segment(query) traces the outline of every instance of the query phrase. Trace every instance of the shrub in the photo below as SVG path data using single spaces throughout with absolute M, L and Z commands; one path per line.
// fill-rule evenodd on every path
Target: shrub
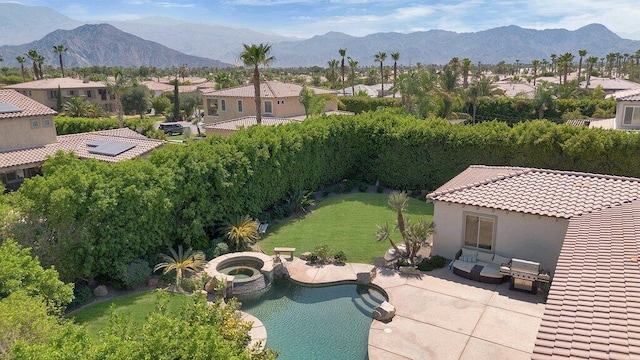
M 148 262 L 142 259 L 138 259 L 122 267 L 121 266 L 118 272 L 111 277 L 116 281 L 117 285 L 125 289 L 130 289 L 145 285 L 152 272 Z
M 377 193 L 383 193 L 384 191 L 384 187 L 383 187 L 379 185 L 376 188 Z
M 359 191 L 362 192 L 366 192 L 368 189 L 368 185 L 366 183 L 362 183 L 362 181 L 358 186 Z
M 404 266 L 411 266 L 411 264 L 408 259 L 404 258 L 399 258 L 396 262 L 396 267 L 398 268 Z
M 312 253 L 308 256 L 307 260 L 311 263 L 314 263 L 318 261 L 318 255 L 314 253 Z
M 180 283 L 181 288 L 187 292 L 193 292 L 204 289 L 204 287 L 205 283 L 206 283 L 204 278 L 200 276 L 194 276 L 187 278 L 183 278 Z
M 342 251 L 338 251 L 334 256 L 334 260 L 335 260 L 338 262 L 342 262 L 342 263 L 346 262 L 347 258 L 346 254 Z
M 431 271 L 436 268 L 441 268 L 445 266 L 446 264 L 446 260 L 443 256 L 435 255 L 430 258 L 426 258 L 421 261 L 417 266 L 420 271 Z
M 313 253 L 317 254 L 318 258 L 323 261 L 327 260 L 329 258 L 330 250 L 328 246 L 329 245 L 320 245 L 315 248 L 315 252 Z
M 432 271 L 434 268 L 433 263 L 427 259 L 423 259 L 417 266 L 417 268 L 421 271 Z
M 82 282 L 83 283 L 77 283 L 74 288 L 73 295 L 74 293 L 74 298 L 72 302 L 68 306 L 69 309 L 73 309 L 81 306 L 87 302 L 92 296 L 92 292 L 90 287 L 86 283 Z
M 442 268 L 446 265 L 447 261 L 446 258 L 443 257 L 439 255 L 435 255 L 431 257 L 431 261 L 435 268 Z

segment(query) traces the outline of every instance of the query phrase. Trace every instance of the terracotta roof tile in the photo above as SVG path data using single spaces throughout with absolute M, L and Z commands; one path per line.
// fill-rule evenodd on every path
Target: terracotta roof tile
M 527 168 L 472 166 L 427 196 L 431 200 L 456 203 L 545 216 L 567 218 L 607 208 L 638 199 L 640 195 L 640 179 L 585 173 Z
M 212 123 L 210 123 L 205 125 L 205 129 L 229 130 L 233 131 L 237 130 L 241 128 L 246 128 L 252 126 L 257 125 L 256 116 L 247 116 L 245 117 Z M 262 125 L 271 126 L 293 123 L 297 123 L 301 121 L 289 118 L 269 117 L 262 117 L 261 120 Z
M 604 206 L 608 201 L 600 201 L 603 205 L 601 210 L 571 217 L 558 262 L 534 350 L 532 359 L 546 359 L 550 357 L 556 359 L 622 359 L 639 358 L 640 342 L 640 280 L 640 265 L 632 257 L 640 255 L 640 200 L 633 200 Z M 610 187 L 609 200 L 616 196 L 625 197 L 624 191 L 635 191 L 633 184 L 636 179 L 605 177 L 584 174 L 576 175 L 576 179 Z M 562 176 L 558 179 L 554 176 L 563 185 Z
M 165 141 L 147 138 L 127 128 L 85 133 L 58 136 L 56 143 L 34 148 L 3 152 L 0 152 L 0 168 L 5 168 L 23 165 L 40 163 L 44 161 L 46 157 L 55 155 L 57 151 L 74 152 L 79 158 L 91 158 L 108 162 L 116 162 L 137 157 L 147 153 L 163 145 Z M 118 155 L 114 156 L 95 154 L 89 152 L 91 148 L 87 144 L 96 140 L 103 140 L 133 144 L 136 146 Z
M 34 116 L 45 116 L 58 114 L 57 112 L 50 108 L 14 90 L 0 89 L 0 103 L 9 103 L 23 110 L 19 112 L 14 112 L 0 113 L 0 119 L 25 117 Z
M 59 86 L 61 89 L 98 88 L 106 88 L 106 84 L 101 82 L 97 82 L 66 77 L 64 78 L 49 78 L 33 81 L 11 85 L 4 87 L 8 89 L 29 90 L 57 90 Z

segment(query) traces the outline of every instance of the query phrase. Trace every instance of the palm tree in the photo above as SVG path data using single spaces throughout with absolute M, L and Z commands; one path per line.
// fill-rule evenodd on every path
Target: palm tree
M 535 87 L 536 85 L 537 71 L 540 64 L 540 61 L 536 59 L 533 59 L 531 63 L 533 67 L 533 86 Z
M 327 80 L 331 83 L 331 87 L 334 88 L 336 87 L 337 74 L 338 60 L 334 59 L 333 59 L 329 61 L 328 62 L 328 67 Z
M 248 45 L 243 43 L 244 51 L 240 54 L 240 58 L 242 59 L 245 66 L 254 66 L 253 76 L 254 92 L 254 97 L 256 112 L 256 119 L 257 125 L 261 125 L 262 113 L 260 90 L 260 76 L 259 65 L 267 66 L 276 60 L 275 57 L 269 55 L 272 45 L 270 44 L 264 44 L 262 43 L 257 45 L 255 44 Z
M 0 62 L 3 62 L 4 60 L 2 56 L 0 54 Z
M 348 61 L 350 69 L 351 77 L 352 96 L 355 96 L 355 86 L 356 74 L 355 72 L 359 62 L 355 60 L 350 57 L 348 57 Z
M 441 94 L 445 106 L 444 111 L 444 118 L 448 120 L 453 102 L 453 97 L 456 92 L 458 83 L 457 82 L 458 73 L 453 66 L 449 65 L 445 65 L 443 69 L 440 72 L 439 77 L 440 89 L 439 93 Z
M 66 116 L 75 117 L 85 117 L 89 116 L 90 110 L 90 104 L 83 98 L 74 96 L 67 101 L 63 105 L 63 110 Z
M 578 82 L 580 82 L 581 73 L 582 67 L 582 63 L 583 57 L 587 55 L 587 50 L 578 50 L 579 56 L 578 75 Z
M 195 273 L 201 270 L 204 266 L 206 262 L 206 258 L 203 252 L 199 251 L 194 251 L 191 247 L 184 253 L 182 245 L 178 245 L 178 253 L 172 248 L 169 249 L 171 255 L 161 254 L 161 256 L 164 261 L 158 264 L 154 268 L 154 272 L 161 269 L 164 269 L 163 274 L 166 274 L 174 270 L 176 271 L 176 287 L 180 290 L 180 283 L 183 276 L 184 272 L 188 272 Z
M 496 96 L 502 95 L 504 92 L 495 85 L 490 77 L 482 75 L 479 79 L 471 83 L 470 87 L 467 90 L 467 96 L 468 100 L 472 103 L 472 115 L 473 123 L 477 122 L 476 121 L 477 104 L 479 99 L 484 98 L 490 98 Z
M 613 63 L 614 63 L 615 57 L 616 56 L 615 53 L 610 53 L 606 55 L 607 66 L 608 70 L 608 77 L 611 78 L 612 78 Z
M 398 61 L 400 57 L 400 53 L 398 52 L 394 52 L 390 54 L 392 55 L 391 56 L 394 61 L 394 65 L 393 72 L 394 77 L 393 84 L 394 88 L 397 86 L 397 61 Z M 393 98 L 395 98 L 395 94 L 396 92 L 394 89 L 393 93 Z
M 539 119 L 543 119 L 545 111 L 553 108 L 554 104 L 553 98 L 554 90 L 552 86 L 544 81 L 537 86 L 535 92 L 534 96 L 534 100 L 536 104 L 536 109 Z
M 230 219 L 226 224 L 224 229 L 225 235 L 233 247 L 237 250 L 243 250 L 247 248 L 249 244 L 254 242 L 259 238 L 258 223 L 249 216 L 245 215 L 243 216 L 237 216 Z
M 34 80 L 35 80 L 39 79 L 38 62 L 39 56 L 40 56 L 37 51 L 37 50 L 32 49 L 27 52 L 26 56 L 32 61 L 32 65 L 34 74 Z
M 380 97 L 384 97 L 384 74 L 383 63 L 386 59 L 387 55 L 386 52 L 379 52 L 379 53 L 375 55 L 374 61 L 380 63 L 380 67 L 381 85 L 381 92 Z
M 107 91 L 109 94 L 114 96 L 115 101 L 115 105 L 119 126 L 120 128 L 124 128 L 123 117 L 121 100 L 121 96 L 124 90 L 129 86 L 129 82 L 121 70 L 117 70 L 115 73 L 113 82 L 107 81 L 106 83 Z
M 39 54 L 37 58 L 38 65 L 39 77 L 41 79 L 43 79 L 43 72 L 42 68 L 45 58 L 44 56 Z
M 557 59 L 557 55 L 555 54 L 551 54 L 550 56 L 551 60 L 551 64 L 552 68 L 551 70 L 555 75 L 556 71 Z
M 342 49 L 339 49 L 339 53 L 341 57 L 341 68 L 342 82 L 343 96 L 347 95 L 346 94 L 345 85 L 345 64 L 346 48 Z
M 468 58 L 464 58 L 462 61 L 462 67 L 463 85 L 463 89 L 466 89 L 468 86 L 468 77 L 471 70 L 471 65 L 472 67 L 471 60 Z
M 20 64 L 21 68 L 21 72 L 23 80 L 24 83 L 26 81 L 25 76 L 24 63 L 26 62 L 26 58 L 23 56 L 17 56 L 16 59 L 16 61 Z
M 562 64 L 563 68 L 563 83 L 566 84 L 567 82 L 567 78 L 569 70 L 569 66 L 572 62 L 574 58 L 574 55 L 570 53 L 564 53 L 560 58 L 560 63 Z
M 405 243 L 411 265 L 415 263 L 414 259 L 422 246 L 427 244 L 432 234 L 435 234 L 435 224 L 424 219 L 421 219 L 420 221 L 408 224 L 407 228 L 404 235 Z
M 588 88 L 590 84 L 590 80 L 593 69 L 593 68 L 598 62 L 598 57 L 594 56 L 587 58 L 587 63 L 588 65 L 586 79 L 586 83 L 585 88 Z
M 62 77 L 65 77 L 64 70 L 63 62 L 63 58 L 62 57 L 63 53 L 68 51 L 68 48 L 64 46 L 66 45 L 60 44 L 58 45 L 54 45 L 53 48 L 53 52 L 54 54 L 58 54 Z

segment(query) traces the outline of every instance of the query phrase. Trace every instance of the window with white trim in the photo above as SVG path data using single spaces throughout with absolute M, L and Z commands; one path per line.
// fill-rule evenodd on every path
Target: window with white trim
M 264 113 L 267 114 L 271 114 L 273 113 L 273 109 L 272 102 L 270 101 L 265 101 L 264 105 Z
M 242 113 L 243 111 L 243 100 L 237 100 L 237 105 L 238 113 Z
M 222 112 L 226 112 L 226 99 L 221 99 L 220 102 L 220 109 Z
M 632 106 L 626 106 L 624 109 L 624 116 L 622 122 L 623 125 L 636 126 L 640 126 L 640 107 Z
M 472 214 L 465 214 L 464 244 L 465 247 L 473 247 L 486 250 L 492 250 L 494 241 L 495 229 L 495 218 L 491 217 L 483 216 Z

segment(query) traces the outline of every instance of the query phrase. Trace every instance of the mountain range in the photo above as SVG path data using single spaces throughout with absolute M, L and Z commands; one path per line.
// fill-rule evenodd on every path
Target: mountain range
M 55 30 L 39 40 L 26 44 L 0 46 L 0 52 L 8 66 L 19 66 L 15 58 L 25 54 L 32 48 L 45 57 L 45 64 L 58 66 L 58 56 L 52 53 L 52 47 L 59 44 L 63 44 L 69 49 L 64 54 L 64 63 L 68 67 L 109 66 L 138 67 L 143 66 L 167 67 L 185 65 L 189 67 L 228 67 L 232 65 L 217 60 L 185 54 L 154 42 L 146 40 L 120 30 L 110 24 L 100 24 L 96 25 L 83 25 L 72 30 Z
M 548 59 L 551 54 L 572 53 L 577 56 L 578 49 L 586 49 L 589 56 L 603 57 L 612 52 L 635 54 L 640 48 L 640 41 L 623 39 L 602 25 L 592 24 L 573 31 L 562 29 L 534 30 L 511 25 L 472 33 L 458 33 L 450 31 L 436 30 L 408 33 L 380 33 L 357 37 L 334 31 L 307 39 L 299 39 L 216 25 L 196 24 L 163 17 L 154 17 L 132 21 L 110 22 L 114 26 L 99 25 L 77 27 L 81 23 L 46 7 L 32 7 L 15 4 L 0 4 L 0 44 L 23 44 L 11 47 L 1 46 L 0 53 L 8 66 L 15 66 L 15 56 L 24 54 L 25 50 L 35 48 L 46 57 L 48 63 L 57 64 L 51 51 L 52 45 L 65 44 L 70 50 L 64 55 L 68 66 L 104 65 L 137 66 L 142 65 L 164 67 L 185 64 L 192 66 L 228 66 L 213 59 L 236 64 L 244 43 L 273 43 L 272 54 L 276 59 L 274 67 L 327 66 L 327 61 L 339 58 L 338 49 L 347 48 L 347 55 L 358 61 L 361 67 L 374 66 L 374 55 L 382 51 L 387 53 L 400 52 L 400 65 L 447 63 L 452 57 L 469 58 L 474 62 L 495 63 L 502 61 L 528 63 L 533 59 Z M 175 53 L 172 49 L 198 57 L 185 58 L 189 55 Z M 75 29 L 67 32 L 55 29 Z M 128 34 L 118 32 L 113 26 Z M 32 42 L 24 45 L 24 39 Z

